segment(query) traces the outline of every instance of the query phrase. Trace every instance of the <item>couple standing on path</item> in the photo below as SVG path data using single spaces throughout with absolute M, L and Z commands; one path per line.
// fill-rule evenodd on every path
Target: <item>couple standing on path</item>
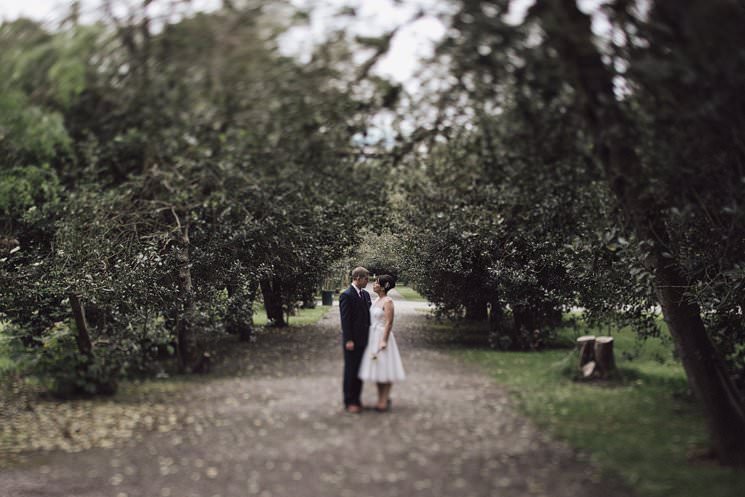
M 345 409 L 352 414 L 362 412 L 361 395 L 364 381 L 377 383 L 378 391 L 378 400 L 375 410 L 382 412 L 389 410 L 391 405 L 390 394 L 393 382 L 405 380 L 405 375 L 400 356 L 392 329 L 394 314 L 393 300 L 386 295 L 395 285 L 394 277 L 382 274 L 373 284 L 373 291 L 379 298 L 373 303 L 369 294 L 365 289 L 369 280 L 369 273 L 364 267 L 357 267 L 352 272 L 352 285 L 340 295 L 339 301 L 344 357 L 344 371 L 343 388 Z

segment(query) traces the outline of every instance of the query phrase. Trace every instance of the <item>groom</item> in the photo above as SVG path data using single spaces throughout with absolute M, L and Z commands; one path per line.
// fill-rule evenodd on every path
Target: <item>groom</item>
M 344 356 L 344 377 L 343 384 L 344 402 L 347 412 L 354 413 L 360 413 L 362 409 L 360 398 L 362 390 L 362 382 L 358 377 L 358 373 L 365 349 L 367 345 L 370 322 L 369 310 L 371 305 L 371 298 L 368 292 L 364 289 L 367 285 L 369 277 L 368 271 L 362 267 L 357 267 L 352 272 L 352 284 L 340 295 L 339 300 Z

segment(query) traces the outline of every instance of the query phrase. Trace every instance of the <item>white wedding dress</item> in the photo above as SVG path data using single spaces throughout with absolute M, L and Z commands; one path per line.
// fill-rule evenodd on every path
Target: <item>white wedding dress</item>
M 383 305 L 389 297 L 378 298 L 370 309 L 371 324 L 369 330 L 368 344 L 364 353 L 358 376 L 362 380 L 367 382 L 386 383 L 398 382 L 405 379 L 405 374 L 393 330 L 389 335 L 386 350 L 378 351 L 380 342 L 384 334 L 385 320 Z

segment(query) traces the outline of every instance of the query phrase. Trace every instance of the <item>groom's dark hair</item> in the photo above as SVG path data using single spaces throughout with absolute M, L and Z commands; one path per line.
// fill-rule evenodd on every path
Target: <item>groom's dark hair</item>
M 378 277 L 378 284 L 387 292 L 395 287 L 395 279 L 393 276 L 385 274 Z

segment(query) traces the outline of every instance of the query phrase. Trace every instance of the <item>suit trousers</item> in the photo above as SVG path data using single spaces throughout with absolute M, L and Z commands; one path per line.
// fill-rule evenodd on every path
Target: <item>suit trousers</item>
M 363 383 L 358 376 L 360 367 L 365 349 L 361 344 L 355 344 L 355 348 L 352 352 L 344 349 L 344 370 L 343 393 L 345 406 L 354 405 L 361 405 L 361 395 Z

